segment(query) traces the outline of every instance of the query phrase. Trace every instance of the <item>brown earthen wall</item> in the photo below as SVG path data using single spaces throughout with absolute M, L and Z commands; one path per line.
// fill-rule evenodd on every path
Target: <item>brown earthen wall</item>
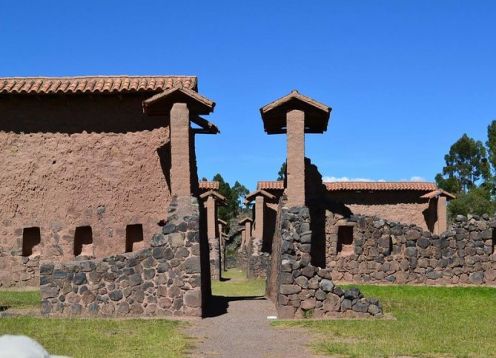
M 0 254 L 5 264 L 0 264 L 0 286 L 30 285 L 36 282 L 36 271 L 22 263 L 26 258 L 21 257 L 23 227 L 40 227 L 41 235 L 40 253 L 43 260 L 65 261 L 74 258 L 74 235 L 77 226 L 91 226 L 93 237 L 94 257 L 102 257 L 125 252 L 126 226 L 130 224 L 142 224 L 144 238 L 148 239 L 158 230 L 157 222 L 166 217 L 166 209 L 169 199 L 168 169 L 170 165 L 168 119 L 164 117 L 148 117 L 142 114 L 141 101 L 147 96 L 125 95 L 120 97 L 112 96 L 32 97 L 0 98 L 0 159 L 3 169 L 0 173 Z
M 418 192 L 375 192 L 371 193 L 363 192 L 358 193 L 345 191 L 347 192 L 333 192 L 329 193 L 329 198 L 345 205 L 351 210 L 354 215 L 375 216 L 391 221 L 417 225 L 423 229 L 432 231 L 434 223 L 431 221 L 435 220 L 435 208 L 429 209 L 429 201 L 420 199 L 421 194 Z M 433 214 L 430 210 L 434 210 Z

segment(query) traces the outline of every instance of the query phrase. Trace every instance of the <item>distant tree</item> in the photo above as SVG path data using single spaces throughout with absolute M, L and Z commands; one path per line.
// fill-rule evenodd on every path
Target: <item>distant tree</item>
M 236 217 L 240 212 L 242 210 L 241 205 L 241 198 L 245 196 L 249 192 L 247 188 L 236 180 L 235 184 L 232 188 L 229 183 L 224 180 L 222 176 L 218 173 L 212 179 L 219 182 L 219 193 L 226 198 L 226 206 L 219 206 L 218 214 L 219 218 L 227 222 Z
M 481 186 L 479 187 L 474 187 L 466 193 L 460 193 L 456 200 L 451 201 L 448 207 L 449 215 L 454 218 L 457 215 L 465 215 L 472 214 L 481 215 L 486 213 L 492 215 L 495 211 L 495 203 L 491 199 L 491 194 L 489 189 L 485 186 Z
M 279 171 L 278 174 L 277 180 L 280 181 L 284 180 L 284 178 L 286 174 L 287 165 L 286 161 L 284 162 L 283 162 Z
M 439 187 L 448 191 L 456 193 L 466 193 L 471 189 L 479 185 L 480 181 L 487 182 L 490 177 L 490 170 L 485 147 L 481 141 L 476 141 L 465 134 L 452 145 L 448 153 L 445 157 L 446 164 L 441 174 L 436 175 L 436 181 Z
M 496 168 L 496 120 L 493 120 L 488 127 L 488 139 L 486 143 L 487 148 L 488 152 L 488 158 L 491 165 L 494 171 Z

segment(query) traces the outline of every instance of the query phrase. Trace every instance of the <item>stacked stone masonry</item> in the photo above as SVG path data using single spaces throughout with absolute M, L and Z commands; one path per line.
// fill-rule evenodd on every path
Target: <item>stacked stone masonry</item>
M 124 316 L 135 315 L 166 316 L 202 316 L 202 293 L 200 251 L 199 210 L 197 201 L 193 198 L 174 199 L 168 210 L 168 220 L 162 228 L 162 232 L 153 236 L 150 247 L 136 252 L 112 256 L 101 259 L 77 261 L 62 263 L 42 262 L 40 266 L 40 287 L 42 299 L 42 314 L 73 315 Z
M 279 318 L 306 318 L 311 317 L 315 318 L 330 317 L 361 317 L 382 316 L 382 308 L 378 300 L 365 298 L 358 289 L 344 290 L 334 284 L 332 280 L 331 270 L 317 267 L 312 264 L 311 252 L 312 240 L 312 232 L 310 228 L 310 214 L 308 208 L 300 207 L 288 208 L 284 207 L 281 214 L 280 225 L 275 231 L 280 231 L 281 247 L 272 252 L 280 252 L 280 256 L 272 261 L 271 265 L 275 265 L 280 260 L 278 277 L 275 281 L 278 292 L 276 302 Z M 269 285 L 275 283 L 268 281 Z
M 328 212 L 326 224 L 326 235 L 327 239 L 326 250 L 327 267 L 332 271 L 332 278 L 336 281 L 363 283 L 363 282 L 425 284 L 479 284 L 496 285 L 496 264 L 495 243 L 496 219 L 485 215 L 481 217 L 475 216 L 470 217 L 458 216 L 452 226 L 445 232 L 438 236 L 413 225 L 406 225 L 373 217 L 355 216 L 345 220 L 337 218 Z M 339 228 L 344 226 L 353 227 L 352 249 L 349 253 L 339 252 L 338 234 Z

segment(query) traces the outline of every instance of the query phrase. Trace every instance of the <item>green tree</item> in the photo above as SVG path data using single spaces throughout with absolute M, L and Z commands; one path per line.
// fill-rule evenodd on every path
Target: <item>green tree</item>
M 477 186 L 481 181 L 486 182 L 490 179 L 490 170 L 485 147 L 481 141 L 476 141 L 465 134 L 452 145 L 448 153 L 445 157 L 446 164 L 442 173 L 436 176 L 436 181 L 439 187 L 455 193 L 466 193 L 471 189 Z
M 285 175 L 286 175 L 287 164 L 286 160 L 285 162 L 283 162 L 279 171 L 278 174 L 277 180 L 280 181 L 284 180 Z
M 219 218 L 227 222 L 238 215 L 241 209 L 241 199 L 249 192 L 247 188 L 236 180 L 235 184 L 232 188 L 229 183 L 224 180 L 222 176 L 218 173 L 212 179 L 219 182 L 219 193 L 226 198 L 226 206 L 220 206 L 218 210 L 218 214 Z
M 448 207 L 448 210 L 451 217 L 458 215 L 466 215 L 470 214 L 481 215 L 486 213 L 492 215 L 495 211 L 495 205 L 491 198 L 490 190 L 485 186 L 478 187 L 474 187 L 466 193 L 460 193 L 456 200 L 451 201 Z

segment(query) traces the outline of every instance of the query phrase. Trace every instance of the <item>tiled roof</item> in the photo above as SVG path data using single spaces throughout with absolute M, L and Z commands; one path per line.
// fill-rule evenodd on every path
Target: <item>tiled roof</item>
M 160 92 L 175 87 L 182 87 L 194 90 L 197 90 L 197 78 L 193 76 L 83 76 L 77 77 L 20 77 L 0 78 L 0 94 L 35 94 L 39 95 L 48 94 L 68 94 L 91 93 L 98 94 L 115 93 Z
M 199 181 L 199 188 L 203 190 L 218 190 L 219 188 L 219 182 L 217 181 Z
M 349 182 L 324 182 L 328 191 L 400 191 L 404 190 L 421 191 L 433 191 L 438 189 L 436 184 L 428 182 Z M 284 190 L 284 181 L 259 181 L 257 184 L 257 190 Z
M 403 190 L 412 191 L 432 191 L 437 190 L 436 184 L 427 182 L 325 182 L 326 187 L 328 191 L 356 191 L 354 190 L 363 191 L 405 191 Z
M 284 188 L 284 182 L 282 181 L 259 181 L 257 184 L 257 190 L 283 190 Z

